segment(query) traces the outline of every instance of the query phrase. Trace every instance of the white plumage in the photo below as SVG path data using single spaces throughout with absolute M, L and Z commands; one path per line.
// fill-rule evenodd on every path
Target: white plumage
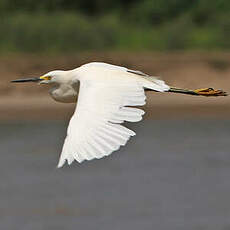
M 113 151 L 117 150 L 122 146 L 126 144 L 130 137 L 135 135 L 135 132 L 121 125 L 124 121 L 137 122 L 141 120 L 144 113 L 142 109 L 133 108 L 130 106 L 143 106 L 146 98 L 144 89 L 148 89 L 161 92 L 170 90 L 168 86 L 163 81 L 139 71 L 132 70 L 127 68 L 103 63 L 89 63 L 73 70 L 65 71 L 56 70 L 48 73 L 38 78 L 34 78 L 14 80 L 13 82 L 17 82 L 38 81 L 42 84 L 54 84 L 50 91 L 50 95 L 57 101 L 68 103 L 77 101 L 76 109 L 69 123 L 67 134 L 63 147 L 59 162 L 57 167 L 62 167 L 66 161 L 70 164 L 75 160 L 79 162 L 86 160 L 98 159 L 110 155 Z M 80 83 L 80 91 L 79 88 L 79 81 Z
M 117 150 L 128 141 L 130 137 L 135 135 L 134 132 L 121 125 L 124 121 L 137 122 L 141 120 L 144 111 L 140 109 L 128 107 L 129 106 L 141 106 L 145 104 L 146 97 L 143 88 L 147 88 L 158 91 L 166 91 L 170 88 L 162 81 L 152 77 L 147 78 L 145 74 L 143 78 L 143 76 L 134 72 L 133 73 L 127 72 L 127 68 L 101 63 L 89 63 L 76 70 L 76 79 L 80 80 L 80 90 L 76 109 L 70 121 L 65 141 L 59 162 L 58 167 L 62 167 L 66 160 L 71 164 L 74 159 L 79 162 L 86 160 L 98 159 L 110 155 L 113 151 Z
M 50 90 L 50 94 L 53 99 L 60 102 L 69 103 L 77 103 L 76 109 L 71 119 L 68 127 L 67 134 L 63 147 L 59 162 L 57 167 L 62 167 L 66 161 L 70 164 L 75 160 L 79 162 L 86 160 L 99 159 L 110 154 L 121 146 L 126 144 L 130 137 L 135 135 L 135 132 L 121 125 L 124 121 L 137 122 L 141 120 L 144 113 L 141 109 L 134 108 L 131 106 L 141 106 L 145 104 L 145 89 L 161 92 L 182 93 L 180 94 L 210 96 L 227 96 L 227 93 L 222 90 L 215 90 L 212 88 L 207 88 L 192 90 L 170 87 L 163 81 L 139 71 L 129 69 L 122 67 L 104 63 L 95 62 L 87 64 L 75 69 L 67 71 L 56 70 L 48 73 L 38 78 L 17 79 L 11 82 L 40 82 L 40 84 L 52 84 L 53 86 Z

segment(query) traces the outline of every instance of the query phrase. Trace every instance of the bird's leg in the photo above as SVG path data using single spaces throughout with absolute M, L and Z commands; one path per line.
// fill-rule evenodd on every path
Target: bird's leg
M 184 94 L 200 96 L 227 96 L 228 94 L 222 90 L 216 90 L 212 88 L 205 88 L 192 90 L 176 88 L 172 87 L 171 86 L 168 92 Z

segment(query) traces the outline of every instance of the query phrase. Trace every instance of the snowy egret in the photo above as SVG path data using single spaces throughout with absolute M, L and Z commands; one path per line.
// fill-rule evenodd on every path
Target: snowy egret
M 135 135 L 135 132 L 121 125 L 124 121 L 137 122 L 141 120 L 144 113 L 141 109 L 130 107 L 133 106 L 141 106 L 145 104 L 145 90 L 149 90 L 159 92 L 166 92 L 208 96 L 225 96 L 227 94 L 221 90 L 215 90 L 211 88 L 192 90 L 181 89 L 170 87 L 163 81 L 139 71 L 104 63 L 94 62 L 83 65 L 78 68 L 72 70 L 66 71 L 57 70 L 49 72 L 42 76 L 37 78 L 18 79 L 11 82 L 38 82 L 41 84 L 51 84 L 50 94 L 53 99 L 57 101 L 66 103 L 75 102 L 78 100 L 76 109 L 71 119 L 68 127 L 67 134 L 59 160 L 58 167 L 62 167 L 66 161 L 70 164 L 75 160 L 79 162 L 86 160 L 99 159 L 110 154 L 121 147 L 126 144 L 130 137 Z

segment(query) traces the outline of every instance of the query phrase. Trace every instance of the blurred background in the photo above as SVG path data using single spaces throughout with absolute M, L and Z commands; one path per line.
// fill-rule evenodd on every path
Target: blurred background
M 185 0 L 96 0 L 92 1 L 78 0 L 36 0 L 0 0 L 0 150 L 1 154 L 0 169 L 0 229 L 31 229 L 35 230 L 52 229 L 144 229 L 173 230 L 192 229 L 203 230 L 230 229 L 230 180 L 230 158 L 229 154 L 230 144 L 230 101 L 229 97 L 210 98 L 176 95 L 165 93 L 148 93 L 148 99 L 145 108 L 146 114 L 143 121 L 137 124 L 126 124 L 138 134 L 131 139 L 127 146 L 107 158 L 81 164 L 74 163 L 71 167 L 55 168 L 59 157 L 69 120 L 76 105 L 57 103 L 48 96 L 48 87 L 35 84 L 9 84 L 10 80 L 22 77 L 39 76 L 51 70 L 58 69 L 68 70 L 93 61 L 101 61 L 136 69 L 164 79 L 171 86 L 190 88 L 212 87 L 230 92 L 230 0 L 201 0 L 197 1 Z

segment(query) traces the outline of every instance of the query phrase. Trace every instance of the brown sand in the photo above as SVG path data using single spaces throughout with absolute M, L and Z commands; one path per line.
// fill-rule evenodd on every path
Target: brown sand
M 0 85 L 0 120 L 55 119 L 66 119 L 70 117 L 74 109 L 74 105 L 58 103 L 52 100 L 47 93 L 48 87 L 31 83 L 23 84 L 10 84 L 10 80 L 22 77 L 39 76 L 51 70 L 58 69 L 62 69 L 66 70 L 74 68 L 88 62 L 95 61 L 101 61 L 125 66 L 133 69 L 137 69 L 152 75 L 159 76 L 172 86 L 189 88 L 191 89 L 209 87 L 220 89 L 230 92 L 230 53 L 172 53 L 168 54 L 156 53 L 82 53 L 78 55 L 62 56 L 35 56 L 27 55 L 0 57 L 0 74 L 1 78 Z M 174 118 L 180 119 L 185 117 L 220 118 L 228 119 L 230 114 L 230 97 L 225 97 L 211 98 L 182 95 L 177 95 L 169 93 L 153 93 L 149 92 L 146 108 L 146 118 Z

